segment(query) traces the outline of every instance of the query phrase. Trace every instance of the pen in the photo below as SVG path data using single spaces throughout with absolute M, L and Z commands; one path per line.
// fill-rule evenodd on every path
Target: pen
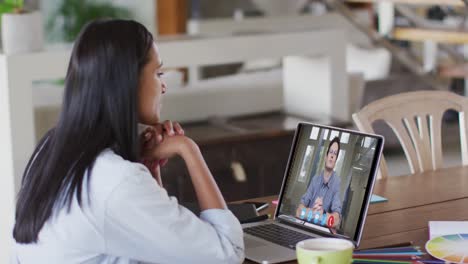
M 404 252 L 415 252 L 420 251 L 420 248 L 418 247 L 399 247 L 395 248 L 385 248 L 373 249 L 355 250 L 354 253 L 357 254 L 377 253 L 381 252 L 382 253 L 399 252 L 403 253 Z
M 397 243 L 398 244 L 387 245 L 379 247 L 371 248 L 372 249 L 378 249 L 387 248 L 402 247 L 406 247 L 414 245 L 412 241 L 407 241 L 409 242 Z

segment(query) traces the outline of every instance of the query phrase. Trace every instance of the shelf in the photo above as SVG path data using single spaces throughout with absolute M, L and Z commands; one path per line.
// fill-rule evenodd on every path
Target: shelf
M 468 31 L 454 31 L 429 29 L 411 28 L 395 28 L 393 32 L 393 38 L 397 40 L 414 41 L 426 41 L 428 40 L 441 43 L 454 44 L 468 44 Z
M 440 67 L 439 68 L 439 74 L 441 77 L 448 78 L 467 78 L 468 76 L 468 63 L 463 63 L 465 64 L 451 65 L 444 65 Z
M 462 6 L 464 5 L 462 1 L 458 0 L 346 0 L 346 2 L 351 3 L 366 3 L 387 2 L 392 2 L 398 4 L 423 5 L 428 6 L 434 5 L 451 6 Z

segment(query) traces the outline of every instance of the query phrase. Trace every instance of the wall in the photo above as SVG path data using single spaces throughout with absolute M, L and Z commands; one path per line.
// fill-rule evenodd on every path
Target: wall
M 11 139 L 11 130 L 6 128 L 11 127 L 11 119 L 9 101 L 10 94 L 8 89 L 0 89 L 0 147 L 0 169 L 1 173 L 0 180 L 0 185 L 1 189 L 0 194 L 0 249 L 0 263 L 9 263 L 9 257 L 11 245 L 11 233 L 14 217 L 15 216 L 9 212 L 14 212 L 15 200 L 14 178 L 9 175 L 14 175 L 13 158 L 13 147 Z M 7 61 L 5 57 L 0 54 L 0 87 L 4 86 L 1 82 L 6 83 L 8 78 L 7 73 Z

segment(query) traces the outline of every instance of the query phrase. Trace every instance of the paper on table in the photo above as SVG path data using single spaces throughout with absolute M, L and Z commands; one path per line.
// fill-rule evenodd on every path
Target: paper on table
M 436 237 L 445 235 L 454 234 L 468 233 L 468 221 L 429 221 L 429 233 L 430 239 Z

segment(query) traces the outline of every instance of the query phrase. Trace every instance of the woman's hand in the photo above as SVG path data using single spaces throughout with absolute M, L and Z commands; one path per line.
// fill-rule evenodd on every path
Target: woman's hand
M 183 135 L 183 130 L 179 129 L 177 124 L 172 123 L 172 129 L 170 124 L 166 122 L 163 126 L 165 131 L 162 135 L 162 140 L 157 143 L 154 148 L 147 149 L 144 154 L 147 157 L 158 160 L 168 159 L 176 155 L 181 156 L 184 161 L 193 184 L 201 210 L 214 209 L 226 209 L 226 204 L 222 195 L 205 161 L 197 144 L 191 139 Z M 179 135 L 176 135 L 176 131 L 178 131 Z M 158 135 L 156 140 L 160 139 Z
M 161 186 L 160 173 L 160 167 L 166 165 L 169 159 L 157 159 L 152 156 L 147 154 L 162 142 L 165 138 L 177 135 L 184 135 L 184 131 L 179 123 L 168 120 L 164 122 L 148 128 L 141 134 L 140 143 L 141 141 L 142 158 L 143 156 L 142 162 L 150 171 L 155 178 Z
M 158 160 L 165 160 L 177 155 L 182 156 L 183 159 L 186 155 L 190 155 L 191 152 L 198 149 L 198 147 L 194 141 L 187 137 L 183 135 L 173 135 L 175 136 L 165 137 L 161 143 L 160 143 L 154 148 L 145 154 L 148 156 Z

